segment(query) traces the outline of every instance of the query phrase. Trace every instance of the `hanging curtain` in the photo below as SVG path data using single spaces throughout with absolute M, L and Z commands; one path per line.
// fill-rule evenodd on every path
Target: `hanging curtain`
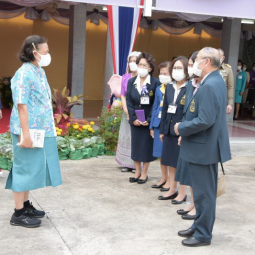
M 9 19 L 14 18 L 19 16 L 26 11 L 27 8 L 25 7 L 15 10 L 9 11 L 6 11 L 0 10 L 0 19 Z
M 148 29 L 149 28 L 155 31 L 159 28 L 166 32 L 166 33 L 174 35 L 179 35 L 184 34 L 195 28 L 194 31 L 195 34 L 201 34 L 202 30 L 209 34 L 210 36 L 218 38 L 221 38 L 222 34 L 222 30 L 215 29 L 206 25 L 202 23 L 195 23 L 185 27 L 180 28 L 178 27 L 174 27 L 166 24 L 158 20 L 153 20 L 151 24 L 149 25 L 146 19 L 144 18 L 141 19 L 140 28 Z
M 192 22 L 199 22 L 207 20 L 213 17 L 214 16 L 204 15 L 197 14 L 181 13 L 177 12 L 176 15 L 181 18 L 187 21 Z
M 132 50 L 134 45 L 135 39 L 140 21 L 142 10 L 138 8 L 134 8 L 113 6 L 108 6 L 108 14 L 109 28 L 111 37 L 112 53 L 113 55 L 114 73 L 121 75 L 125 74 L 127 66 L 127 60 L 128 56 Z M 143 0 L 141 0 L 141 5 L 143 4 Z
M 32 7 L 44 5 L 51 3 L 56 2 L 55 0 L 5 0 L 5 2 L 7 2 L 15 4 L 21 6 Z M 75 5 L 80 3 L 76 3 L 73 1 L 67 1 L 69 2 L 64 2 L 70 5 Z

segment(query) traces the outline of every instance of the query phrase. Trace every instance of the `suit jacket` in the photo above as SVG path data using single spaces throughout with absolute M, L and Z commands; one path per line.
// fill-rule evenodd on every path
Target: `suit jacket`
M 183 122 L 179 124 L 178 130 L 182 138 L 180 153 L 180 157 L 189 162 L 205 165 L 214 164 L 220 162 L 225 162 L 231 159 L 229 140 L 226 118 L 227 94 L 227 90 L 223 80 L 218 70 L 216 70 L 209 74 L 201 84 L 197 92 L 191 96 L 185 107 Z M 192 89 L 190 86 L 190 90 L 192 93 Z
M 168 84 L 166 88 L 166 89 L 163 106 L 162 111 L 162 115 L 160 127 L 160 134 L 163 134 L 168 135 L 169 133 L 174 136 L 177 136 L 174 131 L 174 126 L 177 122 L 181 122 L 183 117 L 183 111 L 185 103 L 185 99 L 186 87 L 181 88 L 180 92 L 177 98 L 175 103 L 177 106 L 176 112 L 175 114 L 169 113 L 168 112 L 167 113 L 169 104 L 173 103 L 175 91 L 173 84 Z
M 151 121 L 152 108 L 154 101 L 156 88 L 160 85 L 160 81 L 156 78 L 152 76 L 150 78 L 150 84 L 147 84 L 147 90 L 149 91 L 149 95 L 150 101 L 149 105 L 141 105 L 140 102 L 141 95 L 139 93 L 134 83 L 137 77 L 135 77 L 131 78 L 128 82 L 126 98 L 127 106 L 129 114 L 129 123 L 132 124 L 137 118 L 135 111 L 136 110 L 144 109 L 145 114 L 145 118 L 148 123 L 152 122 Z
M 151 120 L 150 125 L 150 129 L 157 128 L 159 127 L 161 120 L 162 119 L 158 117 L 160 112 L 162 111 L 162 108 L 161 103 L 163 99 L 163 96 L 162 89 L 165 90 L 162 87 L 163 84 L 160 85 L 162 86 L 157 87 L 155 97 L 154 104 L 153 104 Z

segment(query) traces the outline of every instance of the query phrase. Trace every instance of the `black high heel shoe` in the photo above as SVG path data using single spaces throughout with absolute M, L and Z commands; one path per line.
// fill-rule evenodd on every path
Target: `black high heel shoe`
M 185 215 L 191 211 L 186 211 L 183 209 L 179 209 L 178 211 L 177 209 L 177 214 L 181 215 Z
M 158 197 L 158 200 L 170 200 L 176 198 L 178 195 L 178 191 L 175 192 L 175 193 L 170 196 L 167 197 L 161 196 Z
M 176 204 L 181 204 L 186 201 L 187 197 L 187 195 L 184 196 L 186 197 L 182 198 L 184 199 L 180 201 L 176 200 L 172 200 L 172 204 L 178 205 Z
M 138 177 L 137 183 L 140 184 L 145 184 L 147 182 L 148 178 L 148 177 L 147 175 L 146 179 L 139 179 Z
M 159 189 L 163 187 L 163 184 L 164 186 L 166 182 L 163 183 L 159 185 L 155 184 L 150 187 L 152 188 Z
M 137 178 L 133 177 L 131 177 L 129 178 L 129 182 L 133 183 L 138 182 L 138 178 L 139 179 L 141 175 Z
M 160 190 L 161 192 L 165 192 L 170 190 L 170 187 L 166 188 L 162 187 Z

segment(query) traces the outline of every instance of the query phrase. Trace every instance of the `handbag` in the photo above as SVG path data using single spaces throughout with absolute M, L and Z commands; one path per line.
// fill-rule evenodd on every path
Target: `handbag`
M 217 193 L 217 197 L 219 197 L 224 194 L 225 194 L 225 183 L 226 181 L 225 176 L 225 172 L 223 166 L 224 165 L 220 162 L 222 170 L 223 175 L 220 177 L 218 177 Z

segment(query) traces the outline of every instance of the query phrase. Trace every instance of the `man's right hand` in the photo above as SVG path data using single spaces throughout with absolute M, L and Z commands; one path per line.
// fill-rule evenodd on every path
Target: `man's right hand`
M 163 143 L 164 135 L 164 134 L 160 134 L 160 139 Z

